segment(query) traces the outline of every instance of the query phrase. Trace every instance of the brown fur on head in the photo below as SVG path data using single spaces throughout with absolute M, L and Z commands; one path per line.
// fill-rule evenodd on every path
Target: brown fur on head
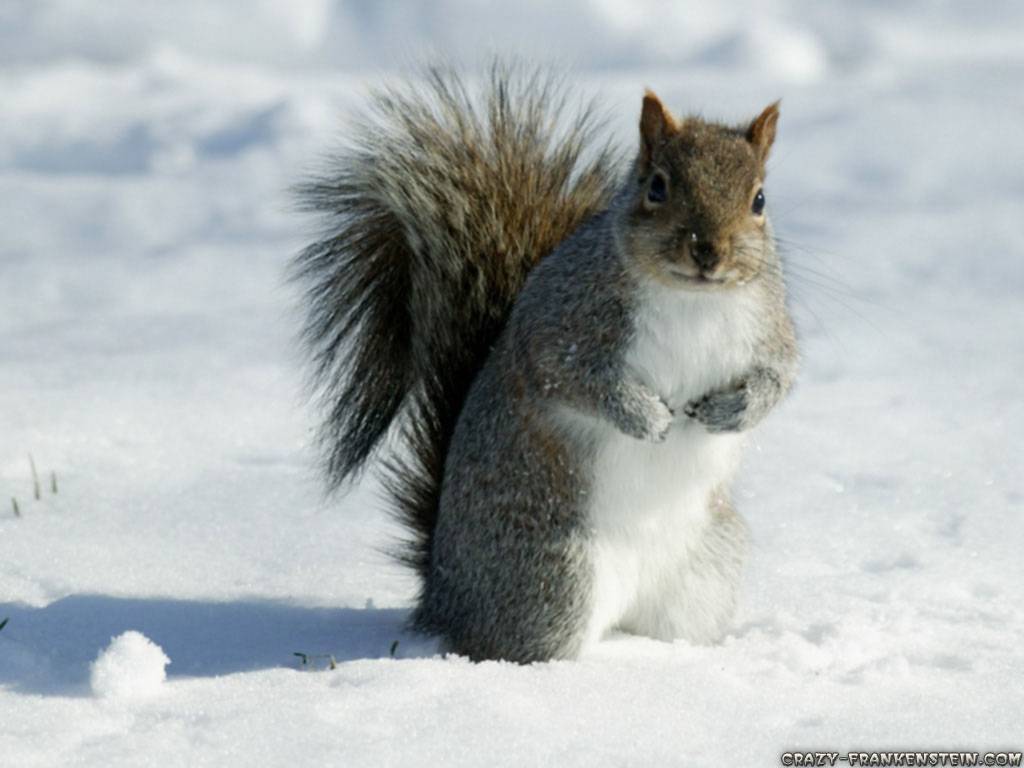
M 640 122 L 641 149 L 633 170 L 633 182 L 623 203 L 620 236 L 627 253 L 636 256 L 638 263 L 661 283 L 691 289 L 723 287 L 743 284 L 753 279 L 774 253 L 771 233 L 764 210 L 763 183 L 767 158 L 775 136 L 779 110 L 777 101 L 766 108 L 751 123 L 737 127 L 708 122 L 698 117 L 675 118 L 652 91 L 645 92 Z

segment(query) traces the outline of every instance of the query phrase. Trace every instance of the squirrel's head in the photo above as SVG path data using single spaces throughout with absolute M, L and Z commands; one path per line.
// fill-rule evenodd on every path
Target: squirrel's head
M 624 193 L 619 230 L 620 241 L 641 267 L 662 283 L 683 288 L 710 289 L 744 284 L 756 276 L 775 253 L 766 215 L 763 185 L 767 157 L 774 139 L 779 112 L 777 101 L 748 124 L 736 127 L 707 122 L 698 117 L 675 118 L 652 91 L 645 93 L 640 123 L 640 152 L 633 169 L 632 182 Z

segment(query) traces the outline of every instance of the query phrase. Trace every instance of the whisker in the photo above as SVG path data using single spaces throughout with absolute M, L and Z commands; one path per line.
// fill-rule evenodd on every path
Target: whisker
M 740 241 L 736 244 L 734 255 L 739 265 L 755 273 L 766 270 L 786 280 L 792 287 L 809 286 L 817 299 L 827 301 L 843 309 L 882 335 L 886 335 L 885 330 L 867 315 L 855 307 L 850 302 L 870 305 L 874 308 L 891 309 L 885 305 L 857 294 L 846 284 L 837 278 L 820 272 L 811 267 L 788 260 L 784 268 L 781 261 L 770 261 L 766 259 L 763 250 L 752 243 Z M 823 331 L 835 340 L 822 319 L 799 290 L 790 291 L 790 298 L 798 303 L 811 314 L 820 325 Z

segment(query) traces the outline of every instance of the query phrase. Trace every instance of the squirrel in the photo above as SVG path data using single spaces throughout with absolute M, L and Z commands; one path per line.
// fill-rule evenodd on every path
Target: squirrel
M 730 502 L 728 487 L 746 434 L 782 399 L 795 379 L 798 351 L 763 191 L 767 159 L 777 131 L 778 101 L 739 127 L 672 114 L 651 90 L 643 95 L 636 155 L 624 161 L 599 141 L 592 106 L 568 110 L 565 85 L 545 74 L 498 62 L 480 92 L 470 90 L 454 70 L 432 67 L 418 83 L 375 92 L 371 116 L 358 123 L 326 173 L 298 186 L 306 209 L 326 217 L 325 234 L 296 257 L 295 276 L 305 285 L 305 338 L 326 417 L 319 436 L 332 489 L 357 476 L 383 443 L 388 446 L 379 466 L 395 512 L 413 536 L 399 557 L 418 572 L 422 586 L 410 620 L 413 630 L 440 637 L 443 650 L 478 660 L 536 661 L 571 658 L 612 630 L 710 644 L 726 633 L 736 606 L 748 529 Z

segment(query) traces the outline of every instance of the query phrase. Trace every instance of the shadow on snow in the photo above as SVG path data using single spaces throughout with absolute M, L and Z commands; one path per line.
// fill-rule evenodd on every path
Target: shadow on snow
M 154 598 L 149 599 L 98 595 L 74 595 L 39 608 L 18 604 L 0 604 L 0 619 L 10 618 L 0 635 L 0 686 L 25 692 L 55 695 L 87 695 L 90 664 L 114 636 L 129 630 L 137 630 L 161 646 L 172 662 L 167 668 L 168 678 L 192 676 L 209 677 L 254 670 L 300 666 L 294 652 L 333 656 L 338 662 L 389 657 L 394 640 L 401 640 L 401 657 L 430 654 L 423 639 L 410 636 L 402 630 L 409 611 L 402 609 L 351 609 L 311 608 L 270 600 L 217 602 Z

